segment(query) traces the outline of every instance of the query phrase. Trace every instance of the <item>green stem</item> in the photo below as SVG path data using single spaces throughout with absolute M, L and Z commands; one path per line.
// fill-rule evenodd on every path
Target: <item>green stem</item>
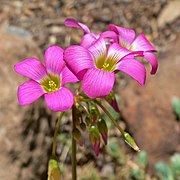
M 76 145 L 76 141 L 73 136 L 72 134 L 72 180 L 76 180 L 77 179 L 76 164 L 76 160 L 77 162 L 76 157 L 76 152 L 77 148 Z M 74 105 L 72 108 L 72 132 L 75 127 L 76 115 L 76 108 Z
M 60 124 L 62 118 L 64 114 L 64 113 L 65 112 L 61 113 L 60 112 L 59 117 L 55 126 L 54 136 L 53 141 L 52 154 L 53 155 L 57 154 L 56 153 L 56 147 L 57 139 L 58 131 Z
M 123 137 L 124 135 L 125 132 L 124 131 L 119 125 L 109 112 L 110 111 L 106 111 L 108 110 L 100 103 L 102 102 L 100 102 L 96 100 L 95 99 L 95 103 L 98 104 L 99 108 L 100 106 L 101 108 L 106 114 L 117 128 L 118 128 L 122 135 Z

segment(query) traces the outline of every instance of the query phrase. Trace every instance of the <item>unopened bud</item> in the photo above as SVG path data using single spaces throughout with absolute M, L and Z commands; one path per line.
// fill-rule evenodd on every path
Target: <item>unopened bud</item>
M 113 108 L 116 112 L 120 112 L 117 101 L 116 102 L 116 98 L 115 95 L 113 91 L 111 91 L 111 92 L 107 97 L 106 95 L 105 99 Z
M 131 146 L 134 150 L 139 152 L 140 150 L 135 141 L 131 136 L 129 133 L 125 132 L 124 131 L 123 137 L 126 143 Z
M 81 122 L 80 125 L 81 130 L 84 131 L 86 130 L 86 124 L 83 122 Z
M 96 126 L 95 127 L 94 125 L 90 127 L 89 130 L 89 136 L 90 142 L 91 142 L 96 155 L 97 157 L 99 155 L 100 143 L 100 135 L 98 130 Z
M 98 115 L 98 111 L 97 107 L 93 106 L 92 108 L 91 106 L 90 113 L 90 114 L 92 118 L 92 119 L 94 123 L 97 119 Z
M 108 130 L 105 120 L 101 119 L 100 118 L 97 122 L 97 126 L 100 133 L 102 137 L 105 144 L 107 145 L 107 136 Z
M 80 129 L 75 128 L 74 130 L 73 128 L 72 134 L 73 138 L 78 142 L 81 147 L 83 144 L 82 136 L 80 131 L 78 130 Z
M 49 159 L 48 168 L 48 180 L 57 180 L 55 179 L 60 180 L 61 179 L 60 175 L 60 171 L 59 164 L 58 160 L 56 156 L 52 156 L 50 160 Z

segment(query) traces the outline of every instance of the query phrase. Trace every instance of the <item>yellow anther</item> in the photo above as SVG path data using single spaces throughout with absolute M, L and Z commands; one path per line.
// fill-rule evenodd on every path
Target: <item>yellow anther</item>
M 104 65 L 102 67 L 103 70 L 107 70 L 108 66 L 109 68 L 109 63 L 107 64 L 108 63 L 104 63 Z
M 56 86 L 55 82 L 51 80 L 50 82 L 49 80 L 49 85 L 51 88 L 55 88 Z
M 48 88 L 49 92 L 57 91 L 56 90 L 58 89 L 56 83 L 54 81 L 50 80 L 48 84 L 49 84 L 49 90 Z

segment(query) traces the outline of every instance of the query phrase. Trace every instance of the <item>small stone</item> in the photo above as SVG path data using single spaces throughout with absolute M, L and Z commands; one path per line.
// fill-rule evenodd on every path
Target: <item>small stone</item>
M 30 32 L 22 28 L 21 28 L 14 26 L 9 26 L 6 30 L 7 33 L 18 36 L 22 37 L 31 38 L 32 36 Z
M 114 171 L 113 166 L 112 164 L 108 164 L 104 165 L 101 171 L 101 177 L 104 178 L 110 177 L 114 175 Z

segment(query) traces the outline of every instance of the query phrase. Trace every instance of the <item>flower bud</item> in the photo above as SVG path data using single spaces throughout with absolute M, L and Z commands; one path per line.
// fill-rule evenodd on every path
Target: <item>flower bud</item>
M 115 95 L 113 91 L 111 91 L 111 92 L 107 97 L 106 95 L 105 99 L 113 108 L 116 112 L 120 112 L 117 101 L 116 102 L 116 98 Z
M 59 180 L 61 179 L 60 175 L 60 171 L 59 164 L 58 160 L 56 156 L 52 156 L 49 161 L 48 166 L 48 180 L 54 180 L 58 179 Z
M 92 106 L 90 110 L 90 114 L 92 118 L 92 120 L 94 123 L 97 119 L 98 115 L 98 111 L 97 107 L 93 106 Z
M 102 137 L 105 144 L 106 146 L 107 144 L 107 136 L 108 130 L 105 120 L 101 119 L 100 118 L 97 122 L 97 126 L 100 133 Z
M 78 142 L 81 147 L 83 144 L 82 136 L 80 131 L 78 130 L 80 129 L 75 128 L 74 130 L 73 128 L 72 134 L 73 138 Z
M 92 125 L 89 129 L 89 136 L 90 142 L 91 142 L 96 155 L 97 156 L 98 156 L 100 147 L 100 135 L 98 130 L 96 126 Z
M 86 130 L 86 124 L 83 122 L 81 122 L 80 125 L 81 130 L 84 131 Z
M 136 143 L 129 133 L 125 132 L 124 131 L 123 137 L 126 143 L 131 146 L 134 150 L 139 152 L 140 150 Z

